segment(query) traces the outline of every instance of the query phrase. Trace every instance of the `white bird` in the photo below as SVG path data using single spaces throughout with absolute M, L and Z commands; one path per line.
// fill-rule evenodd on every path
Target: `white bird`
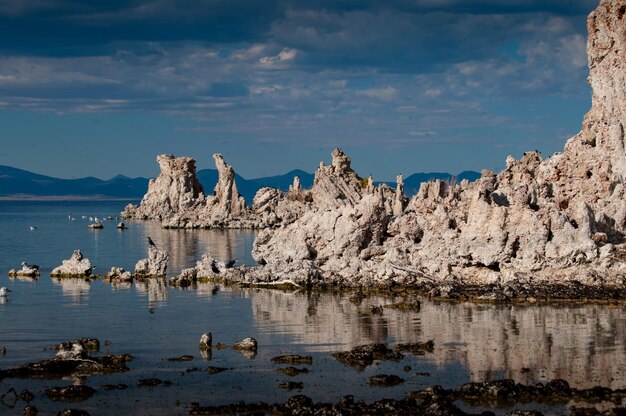
M 37 230 L 38 228 L 39 227 L 35 226 L 30 225 L 29 227 L 31 231 Z
M 90 216 L 89 219 L 89 221 L 93 222 L 94 221 L 93 217 Z
M 23 261 L 22 260 L 21 266 L 21 270 L 24 271 L 35 270 L 39 270 L 39 266 L 37 265 L 29 265 L 27 262 Z
M 0 287 L 0 296 L 7 296 L 8 293 L 13 291 L 5 287 Z
M 84 215 L 81 216 L 82 219 L 86 219 L 87 217 Z

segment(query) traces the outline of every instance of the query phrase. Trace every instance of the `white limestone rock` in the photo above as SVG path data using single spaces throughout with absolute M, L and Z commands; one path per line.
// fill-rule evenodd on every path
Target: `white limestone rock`
M 363 181 L 350 167 L 350 159 L 338 149 L 334 151 L 331 166 L 320 164 L 306 209 L 295 220 L 261 232 L 254 244 L 253 256 L 262 266 L 248 272 L 246 280 L 263 282 L 289 279 L 298 270 L 308 270 L 298 276 L 301 281 L 348 285 L 434 285 L 453 289 L 457 285 L 499 285 L 513 283 L 537 285 L 576 282 L 592 287 L 625 288 L 626 197 L 624 191 L 626 160 L 624 129 L 626 122 L 626 43 L 622 41 L 626 31 L 625 0 L 602 0 L 599 7 L 588 19 L 590 37 L 588 46 L 593 105 L 586 117 L 581 132 L 566 143 L 564 152 L 544 160 L 538 152 L 528 152 L 519 160 L 507 158 L 506 169 L 497 174 L 486 170 L 477 182 L 454 184 L 438 181 L 422 184 L 418 193 L 407 204 L 403 198 L 401 177 L 395 193 L 385 186 L 373 187 L 373 180 Z M 266 198 L 265 206 L 278 203 Z
M 57 277 L 87 277 L 91 275 L 93 268 L 89 260 L 84 258 L 80 250 L 75 250 L 70 258 L 71 259 L 63 260 L 61 265 L 53 269 L 50 276 Z
M 121 214 L 122 218 L 141 219 L 155 219 L 160 220 L 168 218 L 178 213 L 190 211 L 203 204 L 205 200 L 204 191 L 201 183 L 197 180 L 195 162 L 192 158 L 184 157 L 177 158 L 172 155 L 160 155 L 156 157 L 160 168 L 160 173 L 158 177 L 150 180 L 147 193 L 143 198 L 139 206 L 128 205 Z
M 135 275 L 147 277 L 162 277 L 166 275 L 168 260 L 169 262 L 169 256 L 168 252 L 159 250 L 155 246 L 150 246 L 148 250 L 148 258 L 144 259 L 138 261 L 135 267 Z

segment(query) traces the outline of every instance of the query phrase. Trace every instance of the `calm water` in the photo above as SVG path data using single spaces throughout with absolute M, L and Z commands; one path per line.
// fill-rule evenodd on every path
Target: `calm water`
M 146 235 L 171 253 L 170 275 L 193 265 L 207 251 L 217 258 L 237 258 L 243 263 L 254 263 L 249 254 L 255 234 L 246 231 L 162 230 L 156 222 L 130 222 L 128 231 L 116 231 L 114 222 L 106 222 L 103 231 L 88 230 L 82 216 L 116 216 L 125 203 L 113 202 L 0 202 L 0 284 L 14 291 L 0 306 L 0 346 L 7 347 L 7 355 L 0 358 L 0 369 L 52 357 L 51 347 L 62 341 L 88 336 L 111 342 L 101 350 L 135 355 L 127 373 L 76 380 L 43 381 L 3 380 L 0 384 L 0 395 L 12 387 L 19 391 L 26 387 L 36 395 L 33 403 L 45 416 L 69 407 L 85 409 L 92 414 L 186 414 L 185 406 L 195 400 L 203 405 L 231 403 L 239 400 L 272 402 L 285 400 L 295 394 L 305 394 L 316 400 L 335 401 L 348 393 L 369 401 L 385 397 L 401 398 L 406 393 L 436 384 L 455 388 L 466 382 L 510 377 L 523 384 L 563 377 L 576 387 L 585 388 L 600 385 L 616 388 L 626 388 L 626 314 L 622 306 L 598 305 L 501 306 L 433 302 L 423 299 L 420 313 L 386 309 L 382 316 L 367 316 L 344 295 L 245 289 L 205 283 L 185 290 L 169 287 L 161 280 L 114 286 L 101 281 L 51 280 L 48 272 L 79 247 L 102 274 L 114 265 L 131 269 L 147 252 Z M 362 344 L 426 341 L 435 341 L 435 352 L 421 357 L 407 356 L 401 363 L 381 362 L 360 373 L 335 361 L 330 354 Z M 91 399 L 78 403 L 51 402 L 43 393 L 44 388 L 82 382 L 96 389 L 103 384 L 124 383 L 130 387 L 121 391 L 98 391 Z M 202 356 L 197 347 L 198 338 L 204 331 L 211 331 L 215 342 L 230 344 L 249 335 L 259 340 L 259 353 L 251 358 L 230 349 L 212 351 L 211 356 Z M 273 372 L 282 366 L 271 363 L 271 357 L 288 353 L 306 354 L 315 357 L 309 373 L 292 378 Z M 37 281 L 7 279 L 4 271 L 18 266 L 22 260 L 41 265 L 43 273 Z M 407 382 L 392 388 L 369 387 L 368 377 L 383 373 L 401 375 Z M 171 387 L 138 388 L 138 380 L 155 377 L 173 382 Z M 291 380 L 304 382 L 304 389 L 290 392 L 277 388 L 280 383 Z M 373 296 L 365 300 L 360 308 L 401 300 Z M 19 401 L 13 410 L 0 404 L 0 414 L 20 414 L 25 404 Z M 185 354 L 194 355 L 194 361 L 179 363 L 163 360 Z M 208 366 L 227 367 L 231 370 L 210 376 L 205 370 Z M 194 366 L 202 370 L 189 373 L 183 371 Z

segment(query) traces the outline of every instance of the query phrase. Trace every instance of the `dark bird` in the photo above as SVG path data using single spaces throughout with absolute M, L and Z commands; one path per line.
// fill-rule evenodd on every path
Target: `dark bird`
M 213 273 L 219 274 L 220 272 L 220 271 L 217 266 L 215 260 L 212 260 L 211 265 L 211 269 Z
M 149 245 L 156 248 L 156 246 L 152 239 L 151 240 L 150 236 L 147 236 L 148 242 Z
M 233 267 L 237 260 L 238 259 L 230 259 L 232 260 L 221 261 L 217 264 L 222 268 L 227 268 L 225 269 L 231 268 Z

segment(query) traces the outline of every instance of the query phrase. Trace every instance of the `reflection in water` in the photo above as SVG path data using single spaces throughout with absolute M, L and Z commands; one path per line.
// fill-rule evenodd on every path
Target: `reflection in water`
M 150 308 L 166 303 L 168 298 L 168 288 L 166 280 L 161 278 L 150 278 L 135 282 L 135 287 L 138 292 L 147 295 L 148 303 Z
M 466 367 L 472 381 L 484 381 L 504 377 L 526 384 L 558 378 L 566 379 L 575 387 L 588 388 L 598 385 L 619 388 L 626 387 L 626 343 L 626 314 L 623 308 L 597 304 L 573 306 L 500 306 L 465 303 L 434 303 L 423 299 L 420 313 L 384 308 L 384 315 L 362 315 L 346 296 L 316 293 L 290 293 L 266 290 L 256 290 L 251 298 L 254 317 L 262 332 L 280 332 L 291 335 L 295 344 L 303 344 L 307 351 L 334 351 L 368 343 L 386 342 L 390 343 L 435 340 L 435 353 L 423 358 L 431 360 L 441 368 L 449 364 L 459 363 Z M 365 301 L 374 304 L 390 303 L 388 299 L 372 298 Z
M 69 296 L 72 300 L 74 305 L 86 305 L 89 298 L 89 292 L 91 288 L 91 283 L 89 280 L 81 278 L 52 278 L 52 282 L 57 285 L 61 286 L 62 291 L 64 296 Z
M 199 297 L 209 298 L 214 296 L 218 293 L 220 289 L 220 285 L 216 283 L 206 282 L 199 282 L 192 284 L 191 289 L 195 291 L 196 295 Z
M 159 249 L 165 249 L 170 254 L 170 260 L 168 266 L 168 275 L 178 275 L 182 269 L 195 266 L 196 261 L 200 260 L 203 254 L 208 253 L 218 260 L 238 259 L 241 264 L 254 264 L 251 254 L 252 246 L 257 232 L 253 230 L 203 230 L 199 229 L 189 230 L 177 230 L 163 229 L 160 223 L 155 221 L 144 221 L 140 229 L 139 241 L 147 241 L 147 236 L 151 237 Z M 148 246 L 146 242 L 145 247 L 146 256 Z

